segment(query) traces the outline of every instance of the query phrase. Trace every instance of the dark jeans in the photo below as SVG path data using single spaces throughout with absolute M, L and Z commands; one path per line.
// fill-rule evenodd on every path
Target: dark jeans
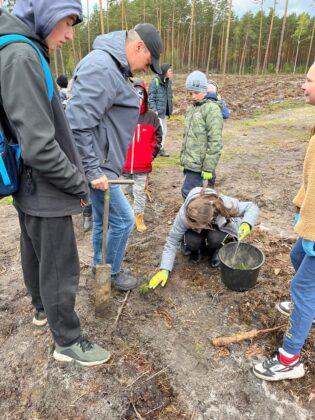
M 228 234 L 224 232 L 217 230 L 203 230 L 199 233 L 190 229 L 185 232 L 184 238 L 184 243 L 188 249 L 192 251 L 196 251 L 205 247 L 211 250 L 213 250 L 221 248 L 225 239 L 227 238 Z
M 30 216 L 18 210 L 21 233 L 20 243 L 21 249 L 21 258 L 24 280 L 26 286 L 32 298 L 32 305 L 39 310 L 44 309 L 54 339 L 61 347 L 71 344 L 77 340 L 80 334 L 80 322 L 74 310 L 75 302 L 75 296 L 79 281 L 80 271 L 79 260 L 71 216 L 52 218 L 45 218 Z
M 187 196 L 192 189 L 196 187 L 202 187 L 204 182 L 203 177 L 202 179 L 201 173 L 195 172 L 188 170 L 184 170 L 185 179 L 181 190 L 184 201 L 185 200 Z M 210 188 L 214 188 L 216 177 L 215 171 L 213 171 L 213 177 L 212 179 L 208 181 L 208 185 L 206 185 Z

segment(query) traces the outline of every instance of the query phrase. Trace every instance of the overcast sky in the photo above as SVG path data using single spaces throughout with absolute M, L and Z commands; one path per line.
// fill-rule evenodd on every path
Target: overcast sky
M 289 0 L 288 7 L 288 13 L 294 13 L 294 12 L 298 14 L 302 12 L 308 12 L 312 17 L 315 13 L 315 7 L 311 5 L 313 4 L 313 0 Z M 240 16 L 249 11 L 251 11 L 254 13 L 258 11 L 260 7 L 252 0 L 232 0 L 234 14 L 235 13 Z M 276 8 L 276 12 L 279 16 L 283 15 L 285 0 L 278 0 Z M 264 0 L 264 10 L 268 12 L 273 6 L 274 0 Z M 99 0 L 90 0 L 91 10 L 95 4 L 99 5 Z M 86 12 L 86 0 L 82 0 L 82 3 Z M 105 4 L 105 1 L 102 2 Z

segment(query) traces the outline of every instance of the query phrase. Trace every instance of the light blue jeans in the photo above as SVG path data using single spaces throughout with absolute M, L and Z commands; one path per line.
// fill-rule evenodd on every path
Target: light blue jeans
M 295 275 L 291 283 L 291 296 L 293 304 L 293 309 L 289 321 L 289 326 L 283 341 L 283 349 L 289 353 L 296 355 L 299 354 L 310 331 L 315 314 L 315 257 L 309 256 L 306 254 L 302 246 L 302 239 L 299 238 L 292 249 L 290 256 L 295 270 Z
M 121 189 L 119 185 L 110 185 L 110 191 L 109 214 L 108 224 L 107 247 L 107 254 L 106 263 L 112 265 L 112 274 L 116 274 L 120 272 L 128 238 L 134 226 L 134 214 L 132 209 Z M 90 195 L 92 204 L 93 224 L 93 229 L 92 233 L 94 253 L 93 258 L 93 267 L 102 262 L 102 249 L 103 227 L 104 201 L 104 191 L 90 188 Z

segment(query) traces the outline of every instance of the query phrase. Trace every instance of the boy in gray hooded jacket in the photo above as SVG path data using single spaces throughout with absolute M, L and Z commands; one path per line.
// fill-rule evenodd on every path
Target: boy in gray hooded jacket
M 12 197 L 18 213 L 21 231 L 21 260 L 25 284 L 32 298 L 32 303 L 35 308 L 34 324 L 38 326 L 45 325 L 48 321 L 55 343 L 54 359 L 61 361 L 74 361 L 87 366 L 104 363 L 109 359 L 110 353 L 80 335 L 80 322 L 74 310 L 76 290 L 79 282 L 80 266 L 71 216 L 80 212 L 87 199 L 87 184 L 73 138 L 62 108 L 56 86 L 55 85 L 52 102 L 49 101 L 45 77 L 38 53 L 32 46 L 25 42 L 12 42 L 0 50 L 0 112 L 2 124 L 11 127 L 11 134 L 15 141 L 19 143 L 24 164 L 19 191 Z M 60 47 L 73 36 L 72 26 L 82 21 L 82 9 L 80 0 L 17 0 L 12 15 L 0 8 L 0 36 L 14 34 L 22 35 L 33 42 L 49 63 L 49 53 Z

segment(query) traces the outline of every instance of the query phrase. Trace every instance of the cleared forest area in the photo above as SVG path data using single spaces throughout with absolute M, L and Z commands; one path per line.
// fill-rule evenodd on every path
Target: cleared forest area
M 315 335 L 313 329 L 302 353 L 307 372 L 305 377 L 298 380 L 272 384 L 259 381 L 251 371 L 253 363 L 259 358 L 269 354 L 280 344 L 283 331 L 279 331 L 221 349 L 214 348 L 210 342 L 214 337 L 285 324 L 287 320 L 274 309 L 275 302 L 289 298 L 289 285 L 293 272 L 289 260 L 289 252 L 295 237 L 292 226 L 294 210 L 291 201 L 301 181 L 302 165 L 310 130 L 315 121 L 314 108 L 303 103 L 300 87 L 304 76 L 283 76 L 264 78 L 233 76 L 218 79 L 224 97 L 233 111 L 232 117 L 225 122 L 223 152 L 218 168 L 217 191 L 256 202 L 260 209 L 258 225 L 247 240 L 265 251 L 266 259 L 255 288 L 245 293 L 232 292 L 222 285 L 219 269 L 210 269 L 205 259 L 195 266 L 179 253 L 174 270 L 166 287 L 147 293 L 141 288 L 131 292 L 116 325 L 115 321 L 125 298 L 124 293 L 114 291 L 106 319 L 96 319 L 94 315 L 94 299 L 95 285 L 89 271 L 92 253 L 91 233 L 83 234 L 81 216 L 74 218 L 81 264 L 81 277 L 76 306 L 85 334 L 113 352 L 113 357 L 108 364 L 88 369 L 77 365 L 57 363 L 53 358 L 53 340 L 47 328 L 37 329 L 31 323 L 33 311 L 23 283 L 19 255 L 19 228 L 15 210 L 10 204 L 0 203 L 0 344 L 1 348 L 0 417 L 4 419 L 158 419 L 162 420 L 195 419 L 288 419 L 309 420 L 315 417 Z M 129 241 L 125 266 L 145 284 L 157 269 L 167 234 L 182 201 L 180 191 L 183 178 L 178 162 L 183 130 L 183 113 L 186 99 L 183 87 L 184 75 L 176 77 L 174 85 L 176 115 L 170 120 L 168 147 L 172 157 L 156 159 L 150 181 L 151 202 L 147 204 L 146 221 L 148 229 L 145 234 L 133 233 Z

